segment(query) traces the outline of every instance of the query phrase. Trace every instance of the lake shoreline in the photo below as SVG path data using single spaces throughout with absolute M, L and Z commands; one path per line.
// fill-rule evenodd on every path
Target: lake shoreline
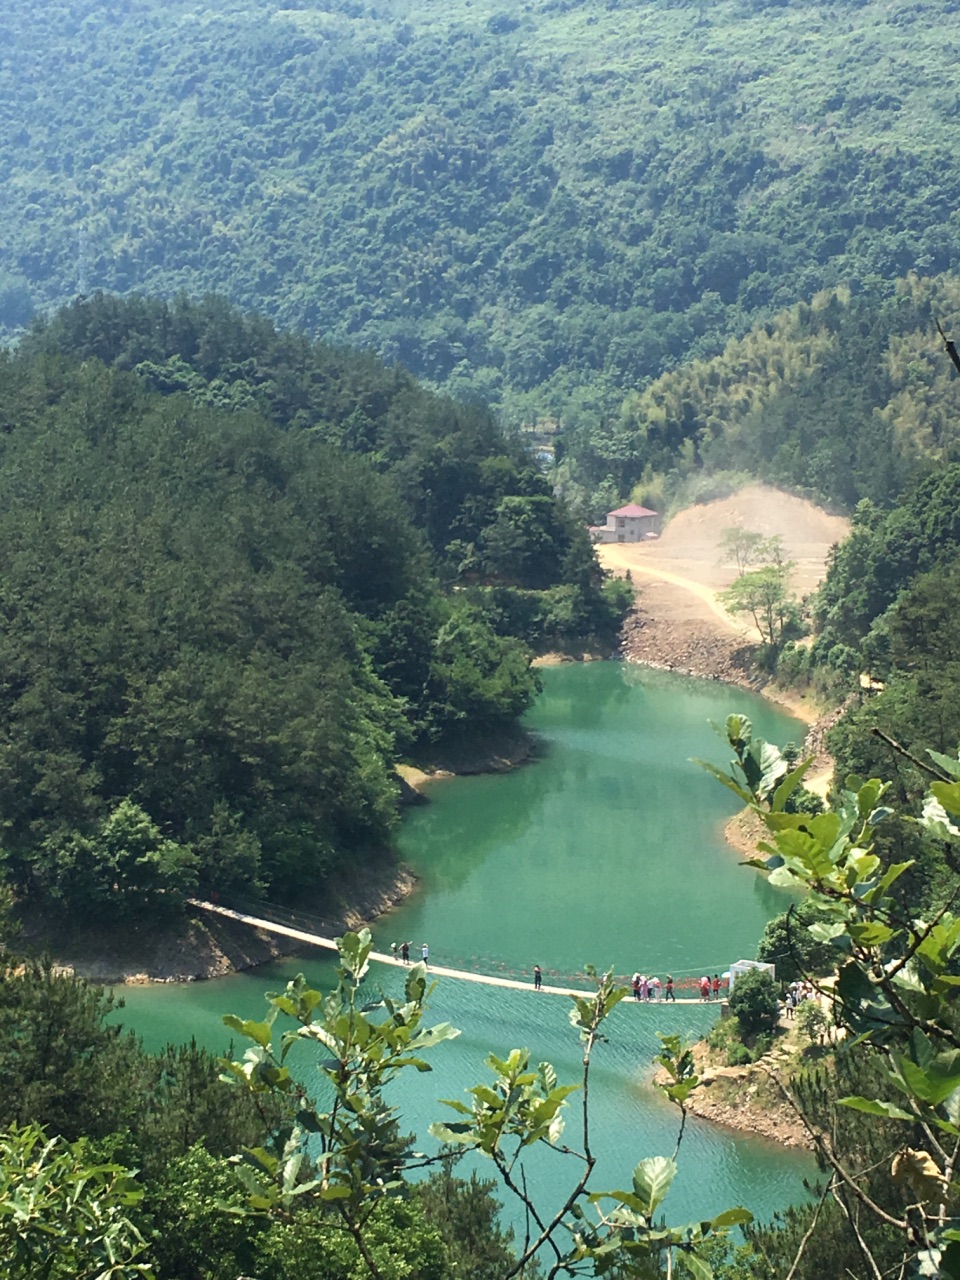
M 182 983 L 212 980 L 259 967 L 304 949 L 302 945 L 269 932 L 198 910 L 191 910 L 175 928 L 136 927 L 132 932 L 105 939 L 102 930 L 75 928 L 60 936 L 55 947 L 49 945 L 49 939 L 26 932 L 26 942 L 32 951 L 50 951 L 58 969 L 95 983 L 112 986 Z M 402 862 L 380 868 L 371 882 L 342 884 L 323 901 L 324 915 L 317 922 L 317 929 L 335 935 L 363 927 L 384 916 L 416 889 L 417 879 Z
M 211 980 L 264 965 L 302 949 L 299 945 L 269 933 L 200 912 L 192 912 L 183 927 L 165 931 L 137 930 L 134 935 L 105 941 L 101 932 L 76 930 L 65 940 L 61 937 L 53 951 L 57 965 L 91 981 L 112 985 L 140 985 Z M 417 763 L 398 764 L 401 807 L 429 802 L 429 792 L 447 778 L 508 772 L 536 759 L 536 737 L 518 726 L 511 732 L 473 736 L 464 735 Z M 329 936 L 375 924 L 417 889 L 417 879 L 408 868 L 384 857 L 379 865 L 367 866 L 353 882 L 339 884 L 316 907 L 319 931 Z M 761 695 L 810 723 L 811 708 L 782 689 L 758 688 L 754 681 L 733 681 L 706 661 L 683 673 L 698 679 L 722 680 Z M 756 833 L 746 812 L 730 818 L 723 831 L 727 843 L 737 852 L 747 856 L 755 849 Z M 562 655 L 544 655 L 539 664 L 545 666 L 600 660 L 595 654 L 578 659 Z M 625 660 L 656 669 L 679 670 L 676 666 L 624 655 Z M 49 946 L 49 938 L 32 939 Z
M 798 744 L 801 755 L 812 757 L 804 785 L 825 799 L 832 779 L 834 762 L 826 747 L 826 735 L 845 712 L 848 701 L 838 707 L 821 703 L 807 692 L 783 685 L 758 673 L 753 665 L 756 646 L 744 643 L 742 637 L 720 633 L 711 627 L 699 627 L 678 623 L 667 617 L 650 617 L 637 606 L 624 623 L 621 657 L 632 664 L 722 683 L 754 693 L 786 711 L 805 725 L 806 732 L 802 743 Z M 729 831 L 727 838 L 734 848 L 743 851 L 735 831 Z
M 256 968 L 303 950 L 303 945 L 277 935 L 195 909 L 174 929 L 139 928 L 105 940 L 102 930 L 75 928 L 60 934 L 54 946 L 40 922 L 27 922 L 26 939 L 32 950 L 50 951 L 59 970 L 109 986 L 181 983 L 212 980 Z M 536 757 L 536 738 L 518 726 L 515 730 L 454 738 L 421 765 L 401 764 L 396 767 L 401 790 L 397 801 L 401 808 L 428 801 L 427 788 L 447 778 L 505 772 L 519 767 Z M 316 931 L 323 936 L 334 936 L 378 923 L 417 889 L 418 880 L 408 867 L 385 856 L 338 883 L 312 905 Z
M 756 1063 L 735 1067 L 717 1065 L 706 1041 L 699 1041 L 693 1048 L 695 1068 L 701 1082 L 686 1100 L 687 1110 L 699 1119 L 736 1132 L 766 1139 L 786 1148 L 814 1151 L 815 1145 L 804 1125 L 779 1095 L 772 1097 L 773 1090 L 767 1072 L 779 1073 L 785 1062 L 796 1052 L 796 1031 L 794 1025 L 784 1023 L 785 1040 L 775 1042 L 773 1049 Z M 653 1075 L 654 1084 L 668 1084 L 668 1074 L 661 1068 Z

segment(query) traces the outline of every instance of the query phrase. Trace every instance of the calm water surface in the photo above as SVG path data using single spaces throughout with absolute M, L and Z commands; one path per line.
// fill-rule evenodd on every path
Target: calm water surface
M 722 825 L 734 810 L 734 798 L 689 761 L 694 756 L 725 764 L 730 753 L 709 727 L 734 710 L 750 714 L 757 732 L 775 741 L 801 740 L 803 728 L 765 702 L 734 688 L 613 663 L 562 666 L 544 673 L 545 692 L 528 719 L 540 742 L 539 760 L 508 775 L 437 782 L 431 790 L 431 804 L 409 812 L 402 833 L 403 854 L 420 878 L 419 892 L 383 921 L 374 941 L 383 950 L 395 939 L 428 940 L 436 962 L 526 975 L 539 962 L 546 973 L 575 974 L 585 964 L 682 976 L 723 970 L 737 958 L 752 956 L 765 921 L 784 907 L 784 899 L 738 860 L 722 840 Z M 452 1021 L 463 1033 L 434 1054 L 434 1072 L 402 1083 L 397 1092 L 406 1125 L 428 1150 L 427 1124 L 444 1116 L 436 1098 L 458 1098 L 467 1086 L 487 1078 L 484 1057 L 522 1045 L 555 1065 L 562 1080 L 578 1078 L 578 1045 L 568 1025 L 566 999 L 443 980 L 431 1000 L 431 1018 Z M 677 1115 L 648 1084 L 658 1029 L 702 1035 L 717 1015 L 710 1008 L 630 1005 L 614 1012 L 609 1042 L 597 1051 L 591 1090 L 593 1143 L 601 1158 L 599 1185 L 623 1186 L 637 1159 L 673 1152 Z M 802 1194 L 800 1180 L 812 1170 L 810 1159 L 693 1121 L 681 1152 L 681 1172 L 665 1205 L 670 1221 L 702 1217 L 740 1202 L 762 1217 Z M 211 983 L 125 990 L 125 1019 L 151 1047 L 192 1038 L 218 1051 L 228 1042 L 219 1017 L 225 1012 L 262 1016 L 262 995 L 302 969 L 316 982 L 330 981 L 330 963 L 310 957 Z M 529 1177 L 547 1198 L 561 1195 L 573 1176 L 558 1156 L 547 1154 L 529 1164 Z M 371 979 L 389 991 L 399 987 L 396 971 L 378 967 Z M 571 1141 L 579 1135 L 578 1108 L 568 1120 Z

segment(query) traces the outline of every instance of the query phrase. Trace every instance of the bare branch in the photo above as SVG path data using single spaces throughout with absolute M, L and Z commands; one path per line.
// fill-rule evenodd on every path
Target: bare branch
M 821 1211 L 833 1184 L 832 1177 L 825 1184 L 819 1200 L 811 1223 L 801 1241 L 790 1269 L 784 1280 L 793 1280 L 805 1250 L 816 1229 Z
M 851 1192 L 860 1203 L 885 1223 L 904 1233 L 910 1229 L 907 1220 L 895 1218 L 871 1199 L 856 1182 L 839 1161 L 822 1135 L 811 1124 L 805 1114 L 788 1089 L 774 1072 L 758 1063 L 760 1070 L 771 1079 L 791 1108 L 798 1117 L 817 1148 L 818 1152 L 835 1173 L 840 1183 Z
M 957 372 L 960 373 L 960 355 L 954 342 L 947 337 L 938 319 L 936 322 L 938 332 L 944 344 L 945 349 Z
M 853 1233 L 862 1256 L 873 1274 L 875 1280 L 883 1280 L 881 1271 L 865 1241 L 849 1205 L 846 1200 L 843 1186 L 833 1183 L 832 1188 L 833 1197 Z
M 953 781 L 950 777 L 942 771 L 918 758 L 888 734 L 877 726 L 873 726 L 870 730 L 871 734 L 879 738 L 899 755 L 908 760 L 923 772 L 940 781 Z

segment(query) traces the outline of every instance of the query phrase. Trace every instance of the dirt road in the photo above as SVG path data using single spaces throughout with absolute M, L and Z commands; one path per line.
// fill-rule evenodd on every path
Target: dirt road
M 689 599 L 679 611 L 679 620 L 693 618 L 708 624 L 718 620 L 728 630 L 747 635 L 754 630 L 726 613 L 715 597 L 731 584 L 736 576 L 736 565 L 721 562 L 720 543 L 725 529 L 737 528 L 782 539 L 786 557 L 794 563 L 790 586 L 801 596 L 811 593 L 822 579 L 830 547 L 844 538 L 850 528 L 846 518 L 829 515 L 807 501 L 764 486 L 751 485 L 732 497 L 685 509 L 667 524 L 659 539 L 637 544 L 604 544 L 597 548 L 602 564 L 618 573 L 626 570 L 681 587 L 701 605 L 697 609 Z M 678 612 L 668 595 L 659 616 Z M 642 592 L 645 607 L 651 603 Z
M 716 596 L 735 580 L 736 565 L 721 562 L 720 544 L 724 529 L 737 528 L 782 539 L 786 558 L 794 562 L 790 586 L 801 598 L 813 591 L 822 579 L 830 548 L 845 537 L 850 525 L 845 518 L 829 515 L 805 500 L 759 485 L 749 486 L 732 497 L 686 509 L 668 522 L 659 539 L 637 544 L 604 544 L 596 548 L 603 566 L 622 576 L 628 569 L 637 587 L 637 611 L 625 630 L 625 656 L 652 665 L 743 684 L 753 684 L 751 650 L 760 638 L 749 619 L 729 615 Z M 795 714 L 813 723 L 822 709 L 807 705 L 803 698 L 792 699 L 777 695 Z
M 643 559 L 635 553 L 645 548 L 645 543 L 631 547 L 619 544 L 607 544 L 597 548 L 599 559 L 607 570 L 629 572 L 634 580 L 641 575 L 675 586 L 703 603 L 711 614 L 718 618 L 725 628 L 739 635 L 754 630 L 753 626 L 745 628 L 742 622 L 726 611 L 719 602 L 716 591 L 700 582 L 667 569 L 652 556 Z M 666 608 L 675 617 L 683 613 L 683 608 L 675 603 Z

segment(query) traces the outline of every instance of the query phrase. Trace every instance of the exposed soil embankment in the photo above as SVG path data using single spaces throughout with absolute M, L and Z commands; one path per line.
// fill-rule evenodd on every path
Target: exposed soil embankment
M 193 981 L 214 978 L 261 965 L 298 949 L 297 944 L 257 929 L 197 910 L 173 926 L 165 927 L 142 923 L 108 936 L 102 928 L 62 928 L 53 939 L 38 922 L 26 921 L 24 942 L 35 949 L 50 949 L 59 965 L 91 980 L 107 984 Z M 384 861 L 353 882 L 346 881 L 306 906 L 317 919 L 318 931 L 334 935 L 369 924 L 405 898 L 414 888 L 417 880 L 407 868 Z
M 729 498 L 689 508 L 673 518 L 658 539 L 636 544 L 607 544 L 597 548 L 605 568 L 619 575 L 629 574 L 636 588 L 636 606 L 623 628 L 622 655 L 629 661 L 749 688 L 778 703 L 810 726 L 801 750 L 815 758 L 805 782 L 810 789 L 825 795 L 833 767 L 824 745 L 825 733 L 843 711 L 821 707 L 805 692 L 783 688 L 763 677 L 753 665 L 759 636 L 749 621 L 730 615 L 720 602 L 720 593 L 733 582 L 738 568 L 722 558 L 721 545 L 725 529 L 740 529 L 781 539 L 785 558 L 792 562 L 791 588 L 800 596 L 810 593 L 821 582 L 830 548 L 845 536 L 850 524 L 802 499 L 754 484 Z M 732 843 L 739 844 L 734 830 Z
M 718 1066 L 712 1060 L 710 1048 L 702 1041 L 693 1048 L 696 1070 L 702 1084 L 688 1097 L 687 1109 L 697 1117 L 737 1131 L 758 1135 L 788 1147 L 813 1150 L 814 1145 L 807 1131 L 785 1101 L 768 1073 L 788 1074 L 797 1052 L 796 1033 L 792 1023 L 784 1023 L 784 1035 L 758 1063 L 740 1067 Z M 664 1072 L 658 1071 L 653 1080 L 664 1084 L 667 1078 Z
M 760 638 L 748 616 L 732 616 L 721 603 L 720 594 L 736 579 L 738 568 L 721 550 L 726 530 L 738 529 L 780 539 L 785 558 L 793 564 L 789 586 L 801 598 L 814 590 L 822 579 L 830 548 L 848 534 L 849 521 L 826 513 L 805 500 L 759 485 L 750 485 L 731 497 L 685 509 L 670 520 L 659 538 L 633 544 L 605 544 L 596 549 L 605 568 L 621 576 L 629 574 L 637 590 L 637 607 L 624 632 L 623 653 L 628 659 L 658 667 L 759 688 L 763 681 L 752 669 L 752 658 Z M 795 711 L 811 723 L 818 714 L 803 707 L 803 695 L 796 695 Z
M 52 951 L 59 965 L 89 979 L 109 984 L 190 981 L 213 978 L 257 966 L 300 949 L 295 942 L 199 910 L 168 928 L 143 923 L 106 936 L 101 928 L 59 929 L 53 938 L 46 921 L 28 921 L 24 932 L 27 945 Z M 372 923 L 415 890 L 416 879 L 409 870 L 385 856 L 361 867 L 355 874 L 298 905 L 303 912 L 310 912 L 311 931 L 331 937 Z M 486 733 L 467 732 L 449 737 L 416 765 L 399 766 L 400 804 L 425 803 L 424 785 L 438 778 L 510 770 L 533 756 L 536 741 L 518 726 Z

